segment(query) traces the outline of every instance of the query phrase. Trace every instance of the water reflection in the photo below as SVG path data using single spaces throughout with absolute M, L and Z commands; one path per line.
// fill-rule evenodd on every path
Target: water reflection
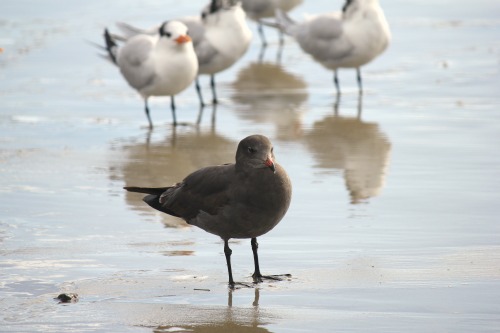
M 279 63 L 281 62 L 283 53 L 284 45 L 283 41 L 281 39 L 280 42 L 278 45 L 276 52 L 276 62 Z M 264 60 L 265 54 L 266 56 L 268 46 L 263 44 L 262 43 L 258 56 L 258 62 L 263 62 Z
M 268 62 L 252 62 L 240 70 L 233 84 L 233 94 L 231 98 L 237 105 L 234 110 L 240 118 L 258 123 L 270 123 L 276 126 L 276 136 L 280 139 L 290 139 L 299 137 L 302 132 L 302 114 L 305 110 L 301 107 L 308 98 L 307 87 L 306 82 L 298 76 L 286 71 L 281 65 Z
M 255 288 L 254 300 L 252 304 L 253 308 L 233 308 L 232 303 L 232 295 L 233 291 L 228 291 L 228 307 L 220 309 L 211 308 L 209 318 L 206 318 L 209 322 L 197 324 L 196 323 L 160 326 L 153 330 L 154 333 L 177 332 L 191 332 L 208 333 L 241 332 L 264 333 L 270 331 L 263 327 L 266 323 L 262 320 L 262 313 L 259 309 L 259 289 Z
M 361 119 L 362 105 L 362 96 L 359 95 L 357 117 L 348 117 L 339 115 L 339 107 L 340 101 L 338 96 L 334 106 L 334 113 L 315 123 L 304 139 L 316 161 L 315 168 L 328 170 L 333 169 L 344 170 L 344 179 L 351 198 L 351 203 L 358 203 L 378 195 L 382 189 L 389 160 L 391 145 L 385 134 L 381 132 L 377 123 L 366 122 Z
M 205 166 L 234 162 L 234 155 L 238 143 L 217 134 L 213 128 L 205 131 L 190 128 L 184 129 L 180 128 L 171 133 L 167 134 L 165 138 L 157 140 L 148 133 L 145 138 L 121 140 L 114 144 L 114 150 L 120 152 L 120 157 L 111 162 L 110 171 L 110 179 L 123 181 L 125 186 L 159 187 L 172 185 L 180 181 L 190 173 Z M 125 199 L 128 205 L 142 214 L 148 216 L 160 215 L 167 226 L 186 226 L 185 222 L 180 219 L 169 216 L 165 214 L 158 213 L 142 202 L 142 196 L 133 193 L 125 192 Z

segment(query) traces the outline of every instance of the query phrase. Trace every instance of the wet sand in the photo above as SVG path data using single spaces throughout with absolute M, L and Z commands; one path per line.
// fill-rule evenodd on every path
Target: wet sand
M 473 3 L 461 1 L 451 4 L 382 2 L 394 36 L 388 51 L 363 69 L 365 94 L 358 97 L 354 70 L 340 70 L 341 98 L 336 98 L 331 74 L 309 58 L 288 38 L 278 63 L 278 35 L 266 29 L 270 44 L 259 61 L 261 51 L 254 24 L 250 23 L 255 35 L 249 52 L 233 67 L 217 76 L 220 106 L 204 108 L 200 126 L 194 126 L 200 110 L 194 86 L 176 97 L 179 120 L 193 125 L 172 129 L 168 98 L 152 98 L 150 106 L 156 129 L 148 131 L 140 97 L 124 82 L 117 69 L 99 57 L 87 41 L 101 42 L 102 28 L 120 20 L 148 27 L 167 18 L 197 13 L 205 1 L 176 4 L 172 1 L 120 2 L 88 2 L 72 6 L 50 1 L 43 6 L 27 1 L 7 1 L 0 24 L 0 111 L 0 332 L 320 332 L 345 331 L 358 332 L 495 332 L 500 326 L 500 242 L 499 205 L 500 80 L 499 5 L 492 0 Z M 292 279 L 229 291 L 222 241 L 173 217 L 158 214 L 141 202 L 141 196 L 122 191 L 123 185 L 166 186 L 203 166 L 233 161 L 238 140 L 258 132 L 272 139 L 278 161 L 287 169 L 294 185 L 293 200 L 287 216 L 274 230 L 259 239 L 261 268 L 265 274 L 292 273 Z M 249 239 L 231 242 L 235 280 L 251 283 L 253 264 Z M 336 7 L 325 1 L 306 1 L 291 14 L 295 17 Z M 53 298 L 63 292 L 79 294 L 77 303 L 59 304 Z M 209 96 L 208 78 L 201 78 L 205 96 Z

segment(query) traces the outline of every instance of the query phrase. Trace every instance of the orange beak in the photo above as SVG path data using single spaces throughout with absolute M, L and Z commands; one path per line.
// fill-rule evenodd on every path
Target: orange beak
M 179 44 L 181 44 L 191 41 L 191 40 L 190 36 L 186 35 L 182 35 L 180 36 L 176 39 L 174 40 Z

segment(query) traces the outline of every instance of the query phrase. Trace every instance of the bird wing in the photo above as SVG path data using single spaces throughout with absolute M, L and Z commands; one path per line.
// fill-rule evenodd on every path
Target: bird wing
M 203 65 L 211 62 L 212 58 L 217 55 L 218 52 L 211 44 L 206 37 L 206 29 L 200 17 L 193 16 L 191 17 L 187 17 L 180 19 L 188 28 L 189 34 L 193 42 L 194 49 L 198 59 L 198 64 Z
M 188 16 L 190 17 L 185 17 L 178 19 L 177 20 L 185 24 L 186 25 L 188 29 L 188 33 L 192 40 L 194 46 L 195 46 L 203 40 L 205 32 L 205 28 L 201 19 L 199 16 Z
M 154 67 L 150 62 L 150 55 L 154 46 L 154 40 L 158 37 L 153 37 L 145 35 L 136 35 L 128 40 L 126 44 L 118 50 L 117 63 L 123 75 L 131 86 L 138 90 L 140 90 L 148 85 L 153 81 L 155 76 Z
M 206 167 L 194 172 L 188 176 L 181 182 L 172 187 L 167 189 L 159 198 L 160 203 L 163 211 L 169 214 L 179 216 L 189 222 L 190 219 L 194 218 L 202 211 L 211 215 L 216 215 L 218 211 L 228 204 L 231 199 L 231 193 L 228 192 L 228 187 L 235 177 L 234 168 L 234 164 L 228 164 L 226 165 Z
M 274 6 L 271 1 L 265 0 L 242 0 L 242 6 L 244 10 L 251 19 L 256 20 L 264 17 L 273 15 Z
M 126 40 L 131 38 L 134 36 L 141 34 L 145 34 L 153 36 L 154 35 L 158 33 L 159 25 L 157 25 L 148 29 L 146 29 L 138 28 L 127 23 L 123 22 L 116 22 L 116 26 L 118 27 L 122 34 L 118 38 L 122 40 Z
M 210 63 L 213 57 L 217 55 L 218 52 L 206 38 L 206 29 L 203 22 L 199 16 L 190 16 L 177 19 L 177 20 L 185 24 L 188 28 L 188 33 L 191 37 L 197 58 L 200 65 Z M 118 36 L 118 40 L 126 40 L 140 34 L 155 35 L 158 30 L 158 26 L 147 29 L 141 29 L 123 22 L 117 22 L 116 24 L 124 36 Z
M 298 25 L 296 29 L 295 38 L 302 48 L 316 59 L 320 61 L 337 60 L 347 56 L 353 49 L 353 45 L 345 35 L 341 18 L 339 13 L 331 13 L 317 16 Z

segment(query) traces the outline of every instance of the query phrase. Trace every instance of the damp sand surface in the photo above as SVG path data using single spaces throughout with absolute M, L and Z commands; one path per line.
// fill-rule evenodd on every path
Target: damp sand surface
M 216 77 L 220 102 L 217 107 L 207 106 L 200 112 L 194 86 L 177 96 L 178 120 L 189 124 L 172 129 L 168 98 L 152 98 L 150 105 L 155 129 L 149 132 L 140 97 L 124 81 L 116 68 L 100 57 L 88 41 L 101 43 L 103 28 L 119 20 L 147 27 L 173 17 L 197 14 L 205 2 L 142 1 L 90 1 L 79 3 L 8 1 L 3 4 L 0 28 L 0 332 L 374 332 L 495 332 L 500 326 L 500 168 L 500 94 L 500 36 L 499 4 L 493 1 L 442 3 L 381 1 L 393 31 L 392 44 L 385 54 L 363 68 L 364 95 L 358 96 L 354 70 L 339 70 L 342 96 L 336 97 L 331 75 L 287 38 L 280 56 L 277 32 L 266 30 L 269 46 L 262 51 L 254 22 L 249 22 L 255 35 L 247 55 L 234 66 Z M 259 239 L 261 268 L 264 274 L 292 273 L 292 278 L 279 282 L 267 281 L 253 288 L 228 289 L 222 240 L 174 218 L 154 212 L 141 201 L 141 195 L 123 192 L 122 186 L 168 186 L 202 166 L 232 162 L 238 141 L 254 132 L 266 135 L 273 141 L 277 160 L 287 169 L 294 186 L 292 205 L 282 223 Z M 249 239 L 231 242 L 233 271 L 236 281 L 251 283 L 253 263 Z M 307 1 L 290 14 L 298 20 L 305 14 L 341 8 L 342 2 Z M 78 293 L 77 303 L 59 303 L 53 298 L 62 293 Z M 206 100 L 210 95 L 208 77 L 200 78 Z M 201 116 L 200 126 L 193 124 Z

